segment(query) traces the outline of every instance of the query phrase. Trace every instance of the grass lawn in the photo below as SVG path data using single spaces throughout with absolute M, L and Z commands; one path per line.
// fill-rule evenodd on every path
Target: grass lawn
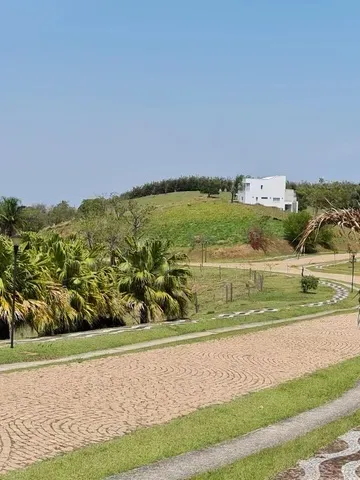
M 284 383 L 275 388 L 267 389 L 241 397 L 225 404 L 203 408 L 189 415 L 172 421 L 167 424 L 138 430 L 133 433 L 108 442 L 83 448 L 72 453 L 36 464 L 25 470 L 13 472 L 0 476 L 1 480 L 47 480 L 51 478 L 58 480 L 101 480 L 105 477 L 165 458 L 211 445 L 255 430 L 323 404 L 336 398 L 353 386 L 360 379 L 360 358 L 354 358 L 304 377 Z M 335 430 L 326 435 L 314 436 L 315 440 L 303 449 L 291 446 L 288 456 L 284 455 L 277 465 L 278 470 L 288 467 L 296 460 L 311 453 L 318 448 L 320 442 L 326 443 L 339 433 Z M 266 453 L 262 453 L 259 459 L 263 474 L 267 475 L 277 470 L 269 470 L 268 462 L 278 461 Z M 360 415 L 351 423 L 341 425 L 346 429 L 360 421 Z M 248 480 L 251 476 L 223 477 L 219 476 L 214 478 L 241 478 Z M 250 467 L 255 469 L 255 464 L 248 460 Z M 257 479 L 269 477 L 253 476 Z
M 331 265 L 327 265 L 325 266 L 321 269 L 315 269 L 320 272 L 336 273 L 349 275 L 349 281 L 351 281 L 352 269 L 352 265 L 349 261 L 345 263 L 340 263 Z M 359 259 L 355 264 L 355 275 L 360 275 L 360 270 Z
M 263 272 L 264 278 L 263 291 L 259 291 L 256 287 L 252 276 L 252 285 L 254 285 L 249 291 L 247 286 L 250 279 L 250 274 L 254 275 L 254 271 L 239 269 L 196 267 L 192 269 L 193 276 L 191 280 L 193 291 L 197 292 L 199 307 L 199 314 L 191 316 L 195 318 L 201 318 L 203 314 L 212 313 L 216 314 L 233 311 L 240 311 L 265 307 L 281 309 L 330 299 L 334 295 L 334 290 L 321 284 L 316 291 L 305 294 L 300 289 L 300 277 L 296 276 L 279 275 L 268 272 Z M 226 286 L 228 286 L 228 297 L 230 282 L 233 287 L 233 302 L 226 302 Z
M 292 467 L 300 460 L 312 457 L 316 452 L 349 430 L 360 425 L 360 410 L 354 414 L 320 428 L 298 439 L 288 442 L 281 446 L 264 451 L 246 458 L 229 466 L 216 471 L 192 477 L 193 480 L 270 480 L 277 474 Z
M 179 335 L 254 322 L 263 322 L 294 317 L 321 312 L 355 307 L 357 299 L 350 297 L 336 305 L 329 305 L 325 307 L 301 307 L 299 304 L 332 298 L 333 290 L 328 287 L 321 286 L 316 294 L 304 294 L 299 291 L 299 278 L 274 275 L 265 278 L 264 292 L 253 292 L 249 298 L 246 291 L 240 294 L 240 288 L 244 281 L 243 276 L 248 273 L 228 269 L 222 273 L 222 279 L 216 278 L 219 274 L 218 269 L 204 269 L 194 274 L 193 283 L 203 286 L 199 296 L 200 310 L 199 314 L 192 313 L 192 317 L 197 319 L 197 323 L 188 323 L 180 325 L 167 324 L 158 325 L 149 330 L 135 331 L 126 331 L 111 335 L 107 334 L 86 338 L 69 338 L 46 343 L 27 343 L 17 344 L 14 349 L 10 349 L 8 345 L 0 347 L 0 364 L 5 364 L 38 360 L 48 360 L 93 351 L 113 348 L 158 339 L 171 337 Z M 219 313 L 278 306 L 282 309 L 277 312 L 230 318 L 214 318 Z M 223 291 L 224 283 L 234 278 L 234 296 L 239 295 L 234 302 L 226 304 L 224 299 L 219 297 Z M 238 272 L 239 278 L 235 278 Z

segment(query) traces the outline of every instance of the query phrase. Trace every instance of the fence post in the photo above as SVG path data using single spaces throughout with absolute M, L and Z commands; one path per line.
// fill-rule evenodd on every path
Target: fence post
M 194 297 L 195 303 L 195 311 L 197 314 L 199 310 L 198 297 L 197 293 L 196 291 L 194 295 L 195 299 Z
M 230 302 L 233 302 L 233 284 L 231 281 L 230 286 Z
M 260 274 L 259 277 L 259 287 L 260 291 L 263 291 L 264 278 L 264 274 Z

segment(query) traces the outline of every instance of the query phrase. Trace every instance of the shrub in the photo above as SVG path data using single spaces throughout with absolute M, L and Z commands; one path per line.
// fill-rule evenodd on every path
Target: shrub
M 318 278 L 311 275 L 307 276 L 303 276 L 301 279 L 301 287 L 303 292 L 306 293 L 310 290 L 315 290 L 318 288 L 319 280 Z
M 261 226 L 254 226 L 249 228 L 248 235 L 248 240 L 251 246 L 254 250 L 261 250 L 266 253 L 267 251 L 268 243 L 268 239 L 264 230 Z
M 290 213 L 283 223 L 284 229 L 284 236 L 293 246 L 295 248 L 297 247 L 301 239 L 303 233 L 312 217 L 310 213 L 304 210 L 298 213 Z M 318 231 L 310 235 L 305 244 L 305 253 L 312 253 L 316 251 L 316 246 L 321 244 L 324 248 L 333 249 L 333 232 L 329 227 L 325 226 Z

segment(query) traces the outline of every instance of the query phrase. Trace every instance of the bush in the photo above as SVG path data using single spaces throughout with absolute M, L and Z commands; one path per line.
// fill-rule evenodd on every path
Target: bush
M 311 275 L 307 276 L 303 276 L 301 279 L 301 286 L 303 293 L 306 293 L 311 290 L 317 290 L 319 282 L 319 280 L 318 278 Z
M 264 230 L 261 226 L 254 226 L 249 228 L 248 235 L 248 241 L 251 246 L 254 250 L 261 250 L 265 253 L 267 252 L 268 246 L 268 239 Z
M 284 238 L 290 242 L 295 249 L 297 247 L 305 230 L 307 225 L 312 217 L 310 213 L 304 210 L 298 213 L 290 213 L 283 223 L 284 229 Z M 333 232 L 328 226 L 324 226 L 317 232 L 315 232 L 309 236 L 305 244 L 305 253 L 312 253 L 316 251 L 316 246 L 319 245 L 329 249 L 333 249 Z

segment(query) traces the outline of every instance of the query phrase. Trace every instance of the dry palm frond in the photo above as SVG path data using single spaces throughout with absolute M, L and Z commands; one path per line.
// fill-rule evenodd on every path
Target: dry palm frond
M 299 243 L 298 248 L 301 252 L 304 249 L 305 243 L 311 234 L 319 231 L 322 226 L 329 225 L 338 226 L 342 231 L 349 230 L 350 233 L 360 233 L 360 209 L 340 209 L 332 208 L 328 210 L 312 219 L 308 224 Z

